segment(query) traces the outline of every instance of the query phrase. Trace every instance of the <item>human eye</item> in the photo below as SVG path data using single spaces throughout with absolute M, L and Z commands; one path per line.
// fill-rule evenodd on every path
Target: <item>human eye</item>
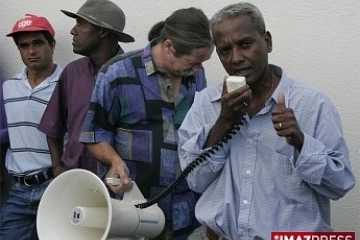
M 250 40 L 243 40 L 245 41 L 241 41 L 239 44 L 239 45 L 242 49 L 246 49 L 250 47 L 251 46 L 253 42 Z
M 45 42 L 44 41 L 39 39 L 40 40 L 35 40 L 33 41 L 33 45 L 38 46 L 42 46 Z
M 29 46 L 29 44 L 27 43 L 19 43 L 19 48 L 22 49 L 27 49 Z
M 222 48 L 221 46 L 218 51 L 221 56 L 225 56 L 229 55 L 230 51 L 230 48 L 224 47 Z

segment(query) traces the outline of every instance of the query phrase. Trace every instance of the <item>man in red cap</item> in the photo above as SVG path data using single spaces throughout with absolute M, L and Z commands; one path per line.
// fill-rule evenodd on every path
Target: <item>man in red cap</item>
M 19 240 L 38 239 L 36 231 L 36 216 L 38 205 L 43 193 L 53 177 L 51 158 L 45 135 L 37 129 L 48 102 L 54 90 L 62 69 L 53 62 L 53 53 L 55 46 L 54 31 L 47 18 L 30 14 L 27 14 L 16 22 L 11 32 L 7 36 L 12 37 L 19 51 L 25 67 L 22 71 L 3 83 L 3 95 L 5 106 L 10 147 L 7 151 L 5 163 L 8 171 L 13 177 L 13 183 L 10 190 L 8 199 L 2 208 L 0 214 L 0 239 Z
M 99 176 L 103 176 L 106 172 L 106 168 L 101 165 L 87 150 L 84 144 L 80 143 L 79 139 L 86 113 L 88 109 L 94 86 L 96 77 L 99 70 L 103 64 L 116 55 L 124 53 L 118 42 L 133 42 L 135 38 L 123 32 L 125 25 L 125 16 L 123 12 L 117 5 L 110 1 L 106 0 L 87 0 L 80 8 L 77 13 L 61 10 L 65 15 L 76 19 L 76 25 L 72 28 L 70 32 L 73 37 L 73 52 L 77 54 L 85 56 L 68 64 L 64 69 L 38 129 L 47 135 L 55 176 L 59 175 L 67 169 L 76 168 L 83 168 L 91 171 Z M 68 132 L 69 140 L 63 152 L 63 137 Z

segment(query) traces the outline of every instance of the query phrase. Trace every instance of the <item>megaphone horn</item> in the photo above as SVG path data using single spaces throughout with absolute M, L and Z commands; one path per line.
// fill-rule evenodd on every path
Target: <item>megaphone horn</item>
M 123 239 L 149 239 L 154 238 L 162 232 L 165 224 L 165 216 L 161 209 L 156 205 L 144 209 L 136 208 L 134 205 L 146 201 L 135 183 L 130 191 L 125 193 L 122 201 L 110 198 L 109 192 L 101 179 L 91 172 L 83 169 L 74 169 L 65 172 L 54 179 L 49 185 L 45 191 L 39 205 L 37 216 L 37 226 L 38 236 L 40 240 L 103 240 L 112 238 Z

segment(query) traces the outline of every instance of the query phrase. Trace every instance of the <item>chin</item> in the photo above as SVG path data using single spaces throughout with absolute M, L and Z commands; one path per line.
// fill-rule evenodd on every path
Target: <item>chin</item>
M 77 54 L 82 54 L 82 53 L 81 49 L 75 48 L 74 46 L 73 51 L 76 55 Z
M 40 70 L 45 68 L 45 66 L 44 65 L 34 64 L 30 64 L 27 66 L 29 69 L 36 70 Z

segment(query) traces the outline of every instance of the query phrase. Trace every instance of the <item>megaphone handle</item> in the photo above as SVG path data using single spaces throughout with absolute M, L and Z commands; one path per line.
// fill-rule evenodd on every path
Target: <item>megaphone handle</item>
M 120 185 L 121 183 L 121 179 L 117 178 L 106 178 L 106 182 L 107 184 L 116 185 Z

